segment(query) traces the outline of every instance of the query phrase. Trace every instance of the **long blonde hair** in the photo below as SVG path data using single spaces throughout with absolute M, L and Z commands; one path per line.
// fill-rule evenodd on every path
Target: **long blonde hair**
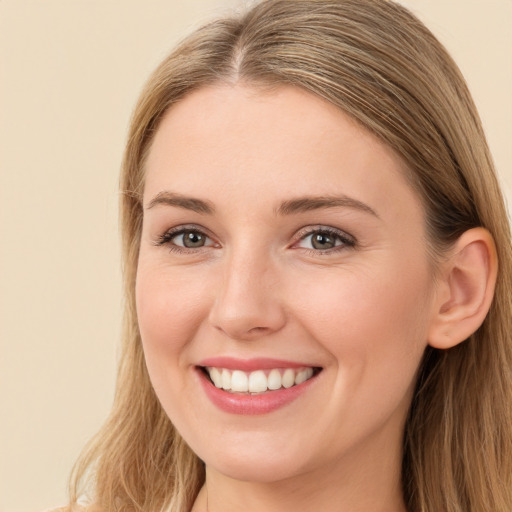
M 410 182 L 423 202 L 433 256 L 439 255 L 467 229 L 481 225 L 491 232 L 498 248 L 499 276 L 492 308 L 480 329 L 462 344 L 445 351 L 427 348 L 404 432 L 402 480 L 405 501 L 410 512 L 510 512 L 512 508 L 512 303 L 512 254 L 507 216 L 478 114 L 459 70 L 440 43 L 417 18 L 400 5 L 386 0 L 267 0 L 256 5 L 245 14 L 215 21 L 191 34 L 154 72 L 142 93 L 132 119 L 121 175 L 121 210 L 126 300 L 124 337 L 114 405 L 110 417 L 76 464 L 71 487 L 71 510 L 81 490 L 91 488 L 91 511 L 189 511 L 204 479 L 204 466 L 185 444 L 159 404 L 148 378 L 136 317 L 134 291 L 142 218 L 141 198 L 144 185 L 144 161 L 162 116 L 170 107 L 193 90 L 215 82 L 242 82 L 266 88 L 289 83 L 331 101 L 394 149 L 408 165 Z

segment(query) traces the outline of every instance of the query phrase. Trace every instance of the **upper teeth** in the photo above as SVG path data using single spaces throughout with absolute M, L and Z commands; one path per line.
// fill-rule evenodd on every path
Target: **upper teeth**
M 221 388 L 228 391 L 239 392 L 261 393 L 270 390 L 277 390 L 281 388 L 289 388 L 295 385 L 300 384 L 311 378 L 314 372 L 312 367 L 294 369 L 290 368 L 284 369 L 273 369 L 269 371 L 259 370 L 251 372 L 246 372 L 239 370 L 231 370 L 223 368 L 209 367 L 205 367 L 212 381 L 217 388 Z

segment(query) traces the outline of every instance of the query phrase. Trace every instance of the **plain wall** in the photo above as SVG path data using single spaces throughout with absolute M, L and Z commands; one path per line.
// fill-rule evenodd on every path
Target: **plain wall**
M 177 40 L 214 15 L 247 3 L 235 0 L 0 0 L 0 455 L 0 512 L 38 511 L 64 503 L 67 476 L 82 446 L 103 422 L 112 401 L 121 317 L 121 299 L 117 221 L 117 178 L 129 116 L 144 80 Z M 449 49 L 466 77 L 478 106 L 507 196 L 512 199 L 512 0 L 410 0 L 404 3 L 417 13 Z

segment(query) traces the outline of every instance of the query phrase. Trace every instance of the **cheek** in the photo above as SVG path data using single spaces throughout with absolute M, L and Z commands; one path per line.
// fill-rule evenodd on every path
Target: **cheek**
M 376 400 L 383 401 L 387 396 L 388 402 L 399 402 L 410 389 L 427 342 L 429 279 L 423 267 L 404 272 L 404 266 L 375 265 L 379 271 L 342 271 L 334 275 L 318 276 L 303 284 L 308 293 L 302 293 L 297 301 L 303 324 L 310 333 L 332 356 L 333 364 L 337 366 L 338 379 L 334 393 L 341 402 L 347 393 L 359 396 L 361 403 L 372 404 Z
M 145 265 L 143 261 L 139 264 L 136 287 L 136 296 L 137 316 L 146 360 L 150 376 L 156 388 L 156 380 L 162 378 L 171 378 L 173 374 L 172 369 L 186 369 L 188 363 L 187 352 L 190 343 L 208 311 L 207 298 L 205 291 L 204 280 L 199 276 L 191 278 L 177 272 L 171 272 L 164 267 L 160 268 L 153 265 Z
M 313 326 L 320 339 L 333 340 L 333 349 L 339 346 L 342 340 L 358 339 L 363 346 L 384 345 L 383 335 L 396 337 L 396 343 L 408 340 L 413 341 L 424 329 L 427 317 L 429 296 L 429 279 L 424 269 L 420 268 L 404 272 L 400 266 L 375 265 L 376 271 L 346 268 L 335 272 L 312 274 L 307 278 L 296 276 L 290 281 L 290 285 L 301 282 L 301 291 L 296 290 L 289 295 L 295 298 L 295 308 L 300 311 L 300 315 L 307 318 L 308 325 Z

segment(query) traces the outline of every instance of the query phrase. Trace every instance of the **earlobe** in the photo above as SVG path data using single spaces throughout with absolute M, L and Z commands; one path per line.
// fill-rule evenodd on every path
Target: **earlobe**
M 450 255 L 442 265 L 442 274 L 437 290 L 433 316 L 429 331 L 428 344 L 434 348 L 445 349 L 450 348 L 465 340 L 478 329 L 483 322 L 489 310 L 493 297 L 497 273 L 497 258 L 495 245 L 491 235 L 485 228 L 474 228 L 465 232 L 457 241 L 450 251 Z

